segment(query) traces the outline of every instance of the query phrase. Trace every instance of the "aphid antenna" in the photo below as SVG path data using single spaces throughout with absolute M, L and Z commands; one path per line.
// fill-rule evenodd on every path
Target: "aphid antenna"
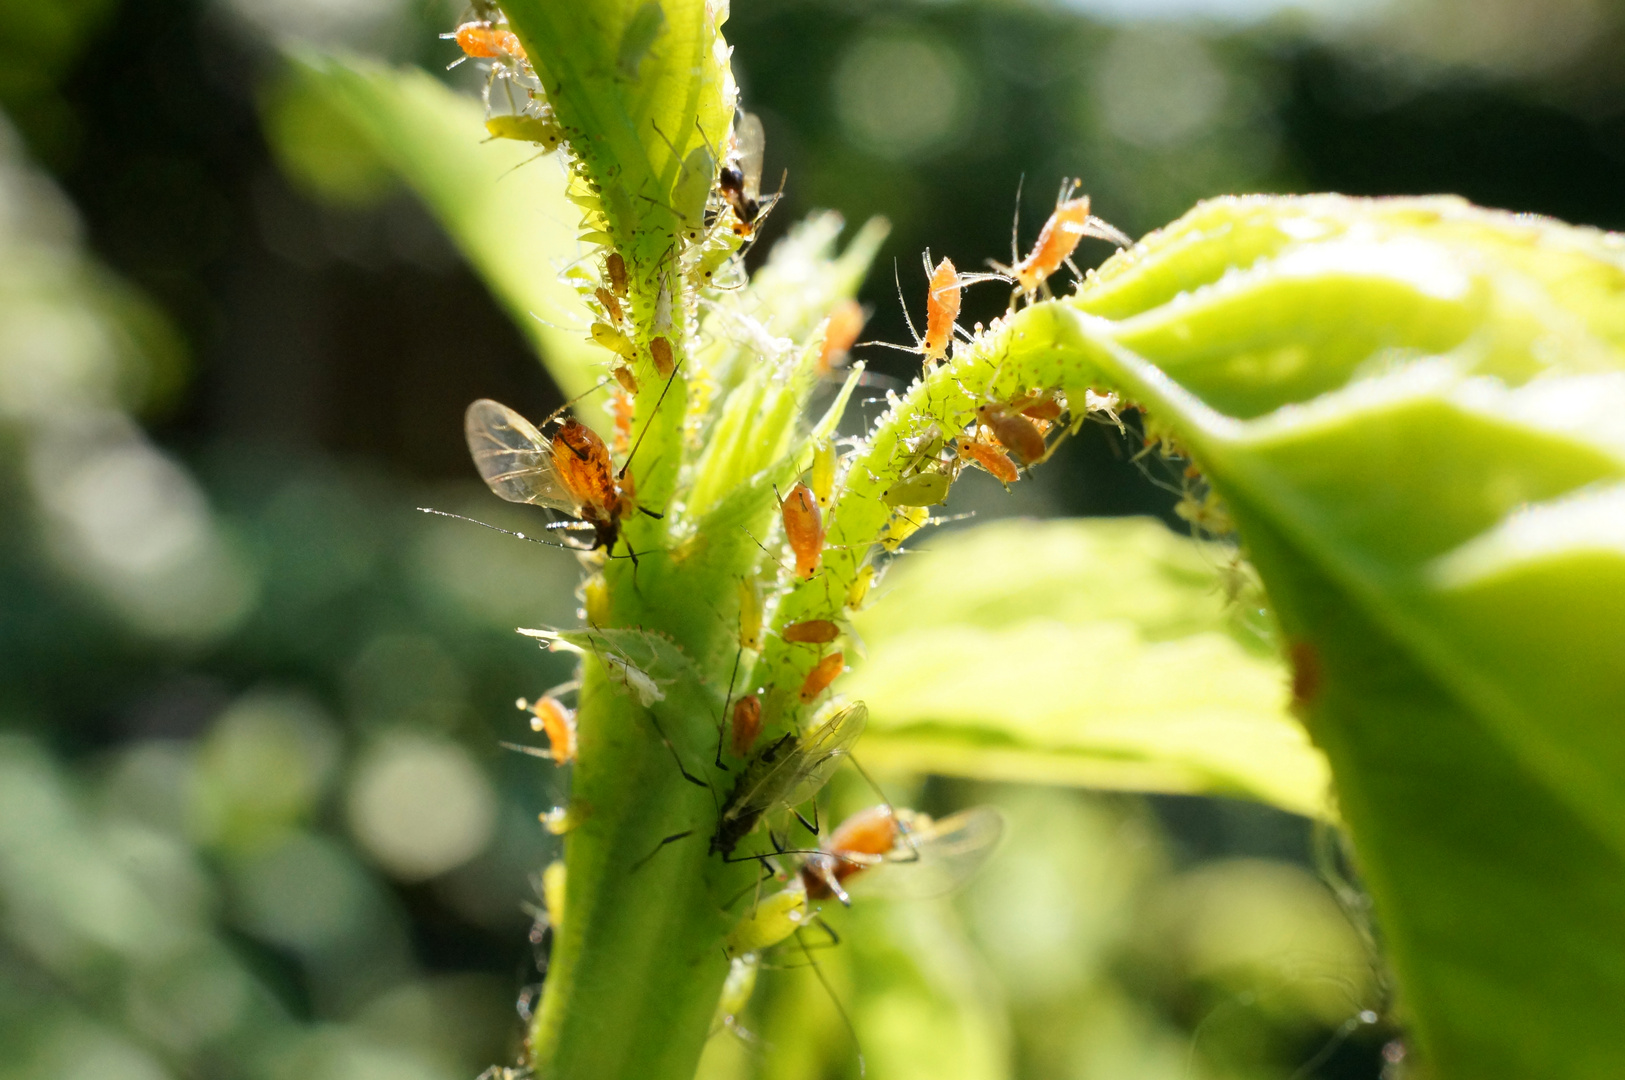
M 520 532 L 499 527 L 473 518 L 428 507 L 418 507 L 419 512 L 467 522 L 526 541 L 579 553 L 592 550 L 579 545 L 550 541 Z M 548 523 L 547 528 L 569 528 L 586 523 L 566 522 Z M 636 558 L 632 555 L 615 555 L 606 553 L 608 558 Z
M 626 460 L 617 472 L 617 481 L 624 477 L 628 469 L 660 410 L 673 382 L 681 372 L 687 358 L 686 354 L 674 367 L 672 373 L 667 379 L 660 396 L 657 400 L 654 413 L 645 424 L 630 452 Z
M 578 678 L 561 683 L 544 691 L 543 697 L 557 697 L 564 694 L 580 691 L 582 681 Z
M 744 647 L 742 643 L 736 653 L 736 657 L 730 677 L 725 701 L 718 725 L 718 738 L 715 765 L 718 769 L 724 769 L 722 758 L 722 750 L 729 724 L 729 710 L 732 703 L 732 694 L 736 681 Z
M 793 932 L 797 942 L 819 982 L 824 988 L 848 1032 L 857 1055 L 860 1080 L 867 1075 L 866 1061 L 863 1055 L 856 1030 L 849 1016 L 815 958 L 804 937 L 802 929 L 798 928 Z
M 550 751 L 537 747 L 505 741 L 501 741 L 498 745 L 505 749 L 548 760 L 554 760 L 554 756 Z

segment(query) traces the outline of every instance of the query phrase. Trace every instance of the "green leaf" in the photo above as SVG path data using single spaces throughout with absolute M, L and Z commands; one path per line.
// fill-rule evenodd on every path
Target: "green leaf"
M 1227 504 L 1289 638 L 1313 738 L 1329 756 L 1339 797 L 1429 1069 L 1439 1078 L 1596 1077 L 1625 1073 L 1625 1039 L 1613 1019 L 1625 986 L 1625 749 L 1618 732 L 1625 694 L 1625 241 L 1587 229 L 1478 210 L 1454 199 L 1358 200 L 1322 197 L 1216 200 L 1114 260 L 1066 306 L 1028 310 L 985 346 L 1028 379 L 1065 367 L 1069 382 L 1093 379 L 1127 393 L 1185 446 Z
M 428 206 L 536 348 L 548 370 L 567 397 L 579 395 L 600 381 L 606 352 L 586 342 L 587 312 L 574 288 L 559 277 L 580 252 L 575 226 L 580 211 L 565 198 L 565 181 L 554 158 L 538 159 L 534 145 L 486 138 L 480 102 L 457 94 L 422 71 L 387 68 L 354 56 L 336 57 L 306 52 L 291 60 L 285 84 L 270 100 L 270 130 L 286 166 L 311 179 L 319 188 L 352 197 L 373 189 L 377 180 L 353 141 L 359 138 L 374 158 L 403 179 Z M 348 146 L 333 175 L 310 174 L 332 164 L 329 154 L 311 154 L 309 140 Z M 586 409 L 582 419 L 595 424 L 608 423 L 597 409 Z
M 863 760 L 888 767 L 976 777 L 1170 792 L 1234 794 L 1267 801 L 1295 812 L 1325 816 L 1328 774 L 1324 760 L 1292 717 L 1284 667 L 1224 591 L 1231 554 L 1220 545 L 1199 546 L 1147 518 L 991 523 L 940 538 L 924 553 L 904 559 L 877 588 L 885 598 L 855 620 L 869 653 L 844 690 L 869 704 L 872 719 L 862 745 Z

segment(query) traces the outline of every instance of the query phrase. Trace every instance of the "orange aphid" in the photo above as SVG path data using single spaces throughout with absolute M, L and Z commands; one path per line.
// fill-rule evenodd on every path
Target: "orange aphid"
M 749 752 L 761 730 L 762 722 L 761 717 L 762 711 L 759 698 L 754 693 L 742 698 L 735 704 L 731 721 L 730 746 L 733 753 L 736 757 L 744 758 Z
M 621 515 L 631 504 L 630 491 L 617 484 L 608 448 L 598 435 L 572 417 L 562 419 L 551 439 L 513 410 L 486 398 L 471 404 L 465 416 L 465 434 L 475 465 L 491 490 L 508 501 L 546 507 L 566 513 L 594 527 L 594 547 L 612 547 L 618 538 Z
M 526 53 L 518 38 L 512 31 L 494 25 L 488 21 L 479 20 L 460 24 L 451 36 L 468 57 L 478 59 L 500 59 L 525 60 Z
M 819 697 L 845 669 L 843 653 L 837 651 L 821 659 L 809 672 L 799 692 L 799 699 L 804 704 L 809 704 Z
M 662 377 L 668 377 L 673 373 L 674 363 L 671 343 L 664 337 L 654 337 L 650 342 L 650 354 L 657 372 Z
M 595 291 L 595 297 L 613 322 L 619 323 L 622 319 L 622 310 L 618 299 L 612 292 L 603 286 L 598 286 Z
M 545 696 L 533 703 L 526 703 L 522 698 L 517 704 L 533 714 L 531 724 L 533 730 L 544 732 L 548 737 L 552 759 L 560 765 L 575 760 L 577 745 L 576 713 L 551 696 Z
M 997 442 L 1012 454 L 1020 465 L 1025 466 L 1042 459 L 1047 451 L 1044 436 L 1032 420 L 1002 405 L 985 404 L 978 407 L 976 413 L 978 422 L 989 431 Z
M 1067 198 L 1068 194 L 1078 186 L 1075 180 L 1063 184 L 1061 197 L 1028 256 L 1007 269 L 1023 293 L 1031 296 L 1039 290 L 1053 273 L 1070 258 L 1083 237 L 1091 236 L 1111 241 L 1123 247 L 1130 246 L 1133 241 L 1119 230 L 1090 214 L 1090 199 L 1086 196 Z
M 611 290 L 618 297 L 625 298 L 628 293 L 628 276 L 626 266 L 623 258 L 619 252 L 611 252 L 604 263 Z
M 818 362 L 818 372 L 823 376 L 844 362 L 846 355 L 856 341 L 865 323 L 865 315 L 862 306 L 855 300 L 848 298 L 841 301 L 830 311 Z
M 826 899 L 837 894 L 836 890 L 847 879 L 873 864 L 869 861 L 862 862 L 842 857 L 847 855 L 884 856 L 893 850 L 900 829 L 896 815 L 889 805 L 879 805 L 859 812 L 847 818 L 821 846 L 822 853 L 809 858 L 800 871 L 801 880 L 809 899 Z
M 1057 421 L 1065 409 L 1060 399 L 1052 395 L 1034 394 L 1030 403 L 1021 405 L 1020 411 L 1023 415 L 1033 419 L 1051 422 Z
M 611 396 L 611 401 L 615 432 L 614 449 L 617 454 L 624 454 L 630 443 L 634 413 L 634 403 L 631 394 L 622 389 L 617 389 Z
M 946 358 L 947 350 L 960 309 L 962 287 L 959 276 L 952 262 L 945 256 L 931 273 L 927 301 L 927 327 L 920 348 L 928 364 L 942 361 Z
M 785 642 L 808 644 L 826 644 L 834 641 L 840 634 L 839 627 L 833 622 L 826 620 L 808 620 L 786 625 L 780 633 Z
M 983 442 L 961 438 L 956 441 L 957 450 L 961 458 L 971 462 L 982 468 L 1006 485 L 1016 482 L 1019 478 L 1019 473 L 1015 465 L 1006 454 L 996 447 Z
M 629 367 L 622 365 L 614 368 L 612 374 L 626 394 L 635 395 L 638 391 L 638 385 L 634 374 Z
M 781 504 L 781 513 L 787 539 L 795 558 L 797 576 L 804 580 L 810 580 L 820 568 L 824 536 L 824 529 L 821 512 L 814 494 L 806 484 L 798 483 Z

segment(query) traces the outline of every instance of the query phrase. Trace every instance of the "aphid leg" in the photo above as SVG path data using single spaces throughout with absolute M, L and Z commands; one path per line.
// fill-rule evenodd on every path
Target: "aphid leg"
M 710 785 L 689 773 L 683 764 L 674 746 L 665 734 L 653 712 L 647 712 L 651 724 L 654 728 L 662 742 L 671 754 L 676 765 L 684 779 L 697 786 L 712 790 Z
M 797 942 L 819 982 L 828 994 L 851 1038 L 857 1055 L 860 1079 L 867 1076 L 866 1065 L 856 1031 L 849 1016 L 813 955 L 806 942 L 801 929 L 797 928 L 794 932 Z
M 718 769 L 723 769 L 722 754 L 723 743 L 728 731 L 732 691 L 734 687 L 743 651 L 742 643 L 736 654 L 736 659 L 728 684 L 728 688 L 724 706 L 718 723 L 718 738 L 715 765 Z
M 811 833 L 816 836 L 821 832 L 818 822 L 818 809 L 816 800 L 812 802 L 813 810 L 813 819 L 810 824 L 797 808 L 791 808 L 792 815 Z
M 665 847 L 670 844 L 694 834 L 694 829 L 689 829 L 682 832 L 670 835 L 664 838 L 647 854 L 634 863 L 630 869 L 629 873 L 635 873 L 639 870 Z
M 506 529 L 469 517 L 426 507 L 419 507 L 420 512 L 467 522 L 526 541 L 566 550 L 579 551 L 587 550 L 577 545 L 551 542 L 516 531 Z M 547 528 L 566 527 L 577 523 L 550 523 Z
M 650 427 L 653 425 L 654 416 L 650 416 L 626 460 L 617 474 L 617 479 L 624 477 Z M 667 394 L 675 378 L 680 374 L 687 357 L 685 355 L 674 368 L 672 373 L 667 379 L 661 394 L 656 403 L 654 415 L 658 415 Z

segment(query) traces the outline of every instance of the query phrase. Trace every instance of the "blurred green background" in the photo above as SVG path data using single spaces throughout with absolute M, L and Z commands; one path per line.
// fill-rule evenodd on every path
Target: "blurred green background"
M 524 525 L 474 480 L 459 433 L 462 407 L 481 394 L 541 415 L 559 400 L 524 343 L 425 212 L 363 159 L 322 198 L 286 178 L 267 130 L 300 139 L 300 116 L 276 110 L 279 47 L 295 39 L 443 70 L 461 4 L 395 0 L 0 0 L 0 812 L 0 1079 L 466 1078 L 516 1052 L 520 1005 L 539 976 L 526 908 L 556 844 L 536 823 L 563 791 L 551 768 L 497 748 L 525 730 L 511 702 L 567 678 L 567 668 L 511 630 L 574 619 L 572 558 L 415 514 L 424 503 Z M 813 207 L 888 216 L 895 228 L 866 292 L 872 337 L 906 341 L 889 264 L 917 297 L 922 248 L 968 269 L 1007 255 L 1018 182 L 1029 239 L 1063 176 L 1080 176 L 1100 215 L 1138 236 L 1204 196 L 1234 192 L 1459 193 L 1483 204 L 1625 228 L 1625 9 L 1603 0 L 876 2 L 740 2 L 726 27 L 747 106 L 764 116 L 768 180 L 789 179 L 758 252 Z M 1246 803 L 898 780 L 899 794 L 933 811 L 985 800 L 1006 808 L 1010 833 L 991 870 L 951 904 L 871 904 L 836 916 L 847 943 L 820 956 L 877 1078 L 1368 1078 L 1405 1076 L 1402 1008 L 1372 956 L 1357 892 L 1342 889 L 1308 822 Z M 856 1076 L 852 1044 L 816 978 L 790 953 L 763 975 L 743 1039 L 724 1031 L 704 1064 L 712 1077 Z M 1094 426 L 1012 496 L 967 483 L 958 505 L 981 515 L 1170 514 L 1175 496 L 1145 481 L 1117 436 Z M 967 296 L 967 323 L 1001 310 L 996 288 Z M 874 349 L 877 369 L 906 376 L 907 360 Z M 465 65 L 445 77 L 472 93 L 480 75 Z M 332 163 L 347 147 L 304 144 Z

